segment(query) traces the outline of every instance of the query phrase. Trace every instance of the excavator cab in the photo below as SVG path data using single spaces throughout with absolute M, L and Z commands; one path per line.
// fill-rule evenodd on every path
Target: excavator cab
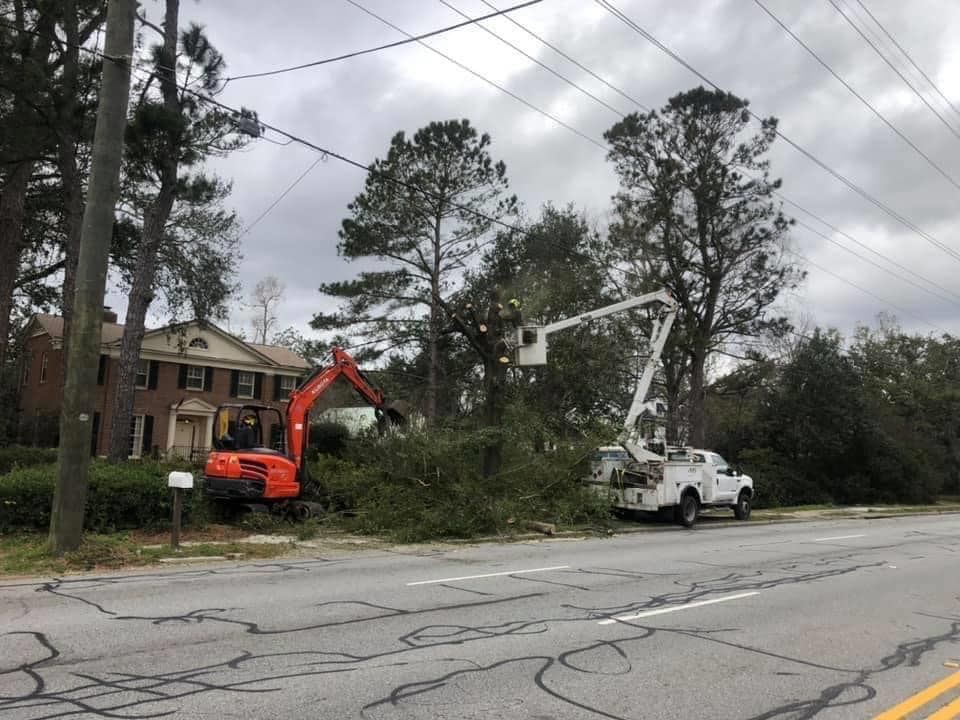
M 216 451 L 229 451 L 234 450 L 247 452 L 264 450 L 268 452 L 286 452 L 286 439 L 283 416 L 278 409 L 264 404 L 249 404 L 225 403 L 218 408 L 212 444 Z

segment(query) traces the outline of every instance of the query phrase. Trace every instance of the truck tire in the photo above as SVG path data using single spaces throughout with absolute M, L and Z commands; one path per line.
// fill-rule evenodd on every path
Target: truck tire
M 746 491 L 741 491 L 734 507 L 734 513 L 737 520 L 744 521 L 749 520 L 752 511 L 750 494 Z
M 699 511 L 699 502 L 695 494 L 691 493 L 687 493 L 681 499 L 678 509 L 679 522 L 685 527 L 693 527 L 696 521 Z

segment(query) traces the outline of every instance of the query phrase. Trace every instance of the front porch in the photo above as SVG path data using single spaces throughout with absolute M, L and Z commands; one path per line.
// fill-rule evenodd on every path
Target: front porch
M 215 407 L 197 398 L 187 398 L 170 405 L 165 453 L 168 458 L 179 458 L 196 463 L 202 463 L 212 447 Z

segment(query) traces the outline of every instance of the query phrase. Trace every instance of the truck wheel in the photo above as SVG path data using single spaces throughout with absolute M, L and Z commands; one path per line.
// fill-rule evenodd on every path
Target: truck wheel
M 751 511 L 751 498 L 749 493 L 743 490 L 739 495 L 735 506 L 734 507 L 734 513 L 737 520 L 745 521 L 750 519 Z
M 699 503 L 697 498 L 693 493 L 688 493 L 681 498 L 679 509 L 679 519 L 681 524 L 686 527 L 691 527 L 695 524 L 699 510 Z

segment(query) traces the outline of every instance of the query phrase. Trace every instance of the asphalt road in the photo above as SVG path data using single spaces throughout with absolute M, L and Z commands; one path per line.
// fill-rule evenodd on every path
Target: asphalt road
M 542 720 L 565 718 L 871 718 L 946 678 L 920 716 L 925 717 L 960 694 L 960 673 L 949 665 L 960 655 L 960 515 L 932 517 L 679 529 L 601 539 L 368 552 L 285 563 L 236 564 L 133 574 L 0 583 L 0 718 L 362 718 L 389 720 L 421 718 L 496 718 Z

